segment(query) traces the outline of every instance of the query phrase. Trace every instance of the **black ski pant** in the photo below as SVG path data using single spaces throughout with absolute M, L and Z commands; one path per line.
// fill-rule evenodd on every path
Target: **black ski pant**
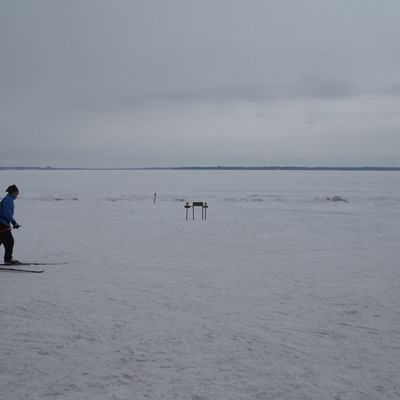
M 0 225 L 0 244 L 3 244 L 5 248 L 4 258 L 4 262 L 7 263 L 11 261 L 12 259 L 13 250 L 14 246 L 14 239 L 10 229 L 6 226 L 2 225 Z

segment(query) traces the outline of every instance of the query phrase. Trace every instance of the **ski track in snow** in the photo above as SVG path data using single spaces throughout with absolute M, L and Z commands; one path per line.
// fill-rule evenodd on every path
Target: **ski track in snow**
M 21 189 L 21 198 L 16 201 L 16 218 L 23 227 L 14 233 L 16 240 L 15 256 L 24 261 L 65 262 L 69 265 L 44 266 L 44 274 L 0 274 L 0 386 L 2 399 L 117 400 L 139 399 L 232 400 L 394 400 L 400 398 L 400 249 L 398 245 L 400 230 L 399 173 L 306 172 L 96 171 L 1 171 L 1 185 L 16 183 Z M 207 201 L 210 207 L 205 221 L 201 221 L 201 210 L 196 210 L 196 219 L 185 221 L 185 201 Z M 349 203 L 324 201 L 335 195 L 342 196 Z M 153 193 L 157 191 L 157 203 L 153 204 Z

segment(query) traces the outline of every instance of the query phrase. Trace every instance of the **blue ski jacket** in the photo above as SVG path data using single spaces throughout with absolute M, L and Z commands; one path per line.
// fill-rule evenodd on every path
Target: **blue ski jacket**
M 14 215 L 14 198 L 10 195 L 12 194 L 8 194 L 8 195 L 4 197 L 0 204 L 0 224 L 3 225 L 10 226 L 10 224 L 14 225 L 17 223 L 16 222 L 13 217 Z

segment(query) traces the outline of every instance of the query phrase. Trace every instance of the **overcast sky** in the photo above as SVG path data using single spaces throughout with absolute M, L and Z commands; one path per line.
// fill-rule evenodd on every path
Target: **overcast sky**
M 0 0 L 0 165 L 110 167 L 211 165 L 356 165 L 400 166 L 400 0 L 59 0 Z

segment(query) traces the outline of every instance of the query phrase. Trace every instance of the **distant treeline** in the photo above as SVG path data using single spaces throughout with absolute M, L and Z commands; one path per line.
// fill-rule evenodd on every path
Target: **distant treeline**
M 208 167 L 190 166 L 185 167 L 153 167 L 131 168 L 69 168 L 45 167 L 0 167 L 0 170 L 33 170 L 46 171 L 69 170 L 148 170 L 205 170 L 207 171 L 212 170 L 243 171 L 249 170 L 252 171 L 400 171 L 400 167 L 315 167 L 293 166 L 269 166 L 259 167 L 237 166 L 212 166 Z
M 185 170 L 244 170 L 277 171 L 281 170 L 286 171 L 400 171 L 400 167 L 314 167 L 292 166 L 273 166 L 257 167 L 223 166 L 218 166 L 214 167 L 187 167 L 165 168 L 144 168 L 147 169 L 154 169 Z

